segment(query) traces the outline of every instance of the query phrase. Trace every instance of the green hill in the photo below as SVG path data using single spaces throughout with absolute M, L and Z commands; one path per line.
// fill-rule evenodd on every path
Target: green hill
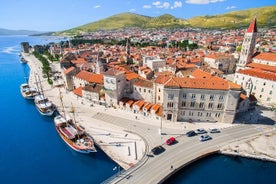
M 266 7 L 256 8 L 252 9 L 236 11 L 230 12 L 225 14 L 210 16 L 199 16 L 191 18 L 187 20 L 183 19 L 180 19 L 168 14 L 166 14 L 156 17 L 152 17 L 131 13 L 125 13 L 114 15 L 110 17 L 68 30 L 62 31 L 57 34 L 67 34 L 74 35 L 79 34 L 85 32 L 89 32 L 101 30 L 114 30 L 118 29 L 139 27 L 140 28 L 164 28 L 187 27 L 202 28 L 215 29 L 219 28 L 224 29 L 228 29 L 244 27 L 248 26 L 255 15 L 257 17 L 257 21 L 258 27 L 271 26 L 276 26 L 276 6 L 268 6 Z

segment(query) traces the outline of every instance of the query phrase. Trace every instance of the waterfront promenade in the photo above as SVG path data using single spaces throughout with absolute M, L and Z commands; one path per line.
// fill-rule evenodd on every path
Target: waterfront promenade
M 114 180 L 108 182 L 115 183 L 119 182 L 126 183 L 135 183 L 143 178 L 147 181 L 153 181 L 150 183 L 157 183 L 192 161 L 211 152 L 218 151 L 232 144 L 236 141 L 240 143 L 243 139 L 247 140 L 251 137 L 264 135 L 268 131 L 275 132 L 274 126 L 269 127 L 260 125 L 236 125 L 220 123 L 215 124 L 211 123 L 174 123 L 162 121 L 162 136 L 159 132 L 161 126 L 161 122 L 156 120 L 148 119 L 139 114 L 137 119 L 137 115 L 117 109 L 108 109 L 102 106 L 91 106 L 90 102 L 85 100 L 62 88 L 53 87 L 48 84 L 45 78 L 42 77 L 41 64 L 33 55 L 23 55 L 27 61 L 31 69 L 29 83 L 35 87 L 34 77 L 36 74 L 41 77 L 44 91 L 46 96 L 54 103 L 61 113 L 61 107 L 59 95 L 60 90 L 67 112 L 74 108 L 76 116 L 77 122 L 85 128 L 87 132 L 91 134 L 95 140 L 96 144 L 112 159 L 127 171 L 118 173 Z M 203 143 L 198 140 L 199 137 L 189 138 L 184 135 L 188 130 L 200 128 L 207 129 L 211 127 L 221 129 L 223 133 L 213 136 L 213 140 Z M 167 150 L 159 156 L 151 157 L 146 156 L 152 148 L 162 143 Z M 166 139 L 172 136 L 176 137 L 178 141 L 177 145 L 170 146 L 164 145 Z M 60 71 L 59 64 L 57 63 L 52 65 L 52 68 L 57 71 Z M 236 153 L 232 147 L 229 147 L 229 153 Z M 153 171 L 156 175 L 155 179 L 153 176 Z M 173 165 L 173 169 L 169 168 Z

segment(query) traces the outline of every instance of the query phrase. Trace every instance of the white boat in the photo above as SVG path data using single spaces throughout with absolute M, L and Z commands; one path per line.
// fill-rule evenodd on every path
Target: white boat
M 23 97 L 27 99 L 34 99 L 35 96 L 38 95 L 38 91 L 34 88 L 30 86 L 28 85 L 30 84 L 24 83 L 20 85 L 20 91 Z
M 82 128 L 75 123 L 74 123 L 72 119 L 66 119 L 63 115 L 59 115 L 54 118 L 55 127 L 59 135 L 70 148 L 80 153 L 88 154 L 92 152 L 96 152 L 96 147 L 95 149 L 93 138 Z
M 43 96 L 45 95 L 39 95 L 35 96 L 34 100 L 36 107 L 41 114 L 47 116 L 52 116 L 55 110 L 54 106 L 52 102 L 48 100 L 49 99 Z

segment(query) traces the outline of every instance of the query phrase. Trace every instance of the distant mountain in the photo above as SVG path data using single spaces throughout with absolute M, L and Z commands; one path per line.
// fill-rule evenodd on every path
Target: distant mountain
M 28 35 L 39 34 L 42 33 L 37 31 L 23 30 L 12 30 L 0 28 L 0 35 Z
M 188 19 L 188 20 L 177 18 L 171 15 L 167 14 L 162 15 L 158 17 L 152 17 L 131 13 L 123 13 L 119 14 L 94 22 L 81 26 L 60 32 L 57 34 L 68 34 L 72 35 L 79 34 L 84 32 L 88 32 L 100 30 L 113 30 L 127 28 L 133 28 L 137 27 L 142 28 L 160 28 L 167 27 L 165 28 L 186 27 L 202 28 L 215 29 L 229 29 L 247 27 L 255 15 L 257 17 L 257 21 L 258 27 L 264 27 L 266 26 L 271 27 L 276 25 L 276 6 L 268 6 L 266 7 L 256 8 L 252 9 L 236 11 L 231 12 L 223 14 L 210 16 L 199 16 Z

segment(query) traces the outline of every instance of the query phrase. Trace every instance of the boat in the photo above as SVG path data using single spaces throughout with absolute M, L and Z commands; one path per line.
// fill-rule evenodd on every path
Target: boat
M 42 94 L 38 95 L 34 97 L 34 102 L 36 106 L 36 107 L 40 113 L 41 114 L 47 116 L 52 116 L 54 113 L 55 109 L 54 104 L 50 101 Z
M 23 57 L 21 57 L 20 60 L 21 63 L 27 63 L 27 60 Z
M 38 90 L 39 89 L 40 89 L 39 93 L 40 94 L 34 97 L 34 102 L 36 107 L 41 115 L 47 116 L 51 116 L 53 115 L 55 111 L 55 107 L 53 103 L 50 101 L 49 101 L 47 97 L 45 97 L 42 86 L 40 79 L 38 75 L 36 75 L 35 78 Z
M 76 151 L 80 153 L 88 154 L 92 152 L 96 152 L 96 150 L 93 139 L 84 129 L 82 126 L 78 126 L 76 123 L 75 115 L 75 111 L 72 104 L 72 108 L 70 112 L 74 113 L 73 114 L 73 119 L 71 118 L 67 118 L 65 108 L 63 102 L 63 97 L 62 97 L 60 89 L 59 88 L 59 93 L 62 109 L 64 115 L 58 114 L 54 119 L 55 128 L 60 136 L 69 147 Z
M 34 88 L 29 85 L 30 84 L 24 83 L 20 85 L 20 91 L 23 97 L 27 99 L 34 99 L 35 96 L 38 95 L 38 91 Z
M 69 147 L 77 152 L 85 154 L 88 154 L 92 152 L 97 152 L 97 151 L 94 144 L 93 138 L 82 128 L 75 123 L 74 122 L 71 118 L 68 119 L 61 115 L 57 115 L 54 119 L 55 127 L 57 131 L 60 136 Z

